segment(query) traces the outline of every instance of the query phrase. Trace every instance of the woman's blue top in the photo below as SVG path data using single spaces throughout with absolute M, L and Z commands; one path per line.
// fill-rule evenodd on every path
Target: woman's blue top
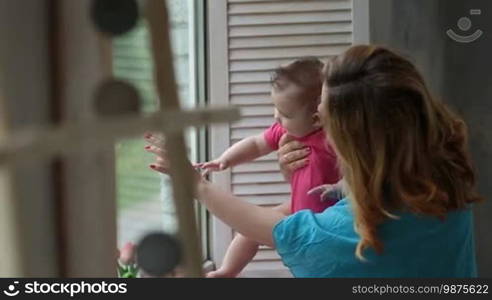
M 350 203 L 347 199 L 343 199 L 333 206 L 317 214 L 305 209 L 285 218 L 274 226 L 273 235 L 276 248 L 284 263 L 291 271 L 295 277 L 454 277 L 476 277 L 476 268 L 473 227 L 473 217 L 471 208 L 450 212 L 444 220 L 434 217 L 422 216 L 407 212 L 398 214 L 399 219 L 389 219 L 378 227 L 378 235 L 384 245 L 384 252 L 378 256 L 370 247 L 363 252 L 366 261 L 362 261 L 355 256 L 355 250 L 360 236 L 354 231 L 354 218 Z

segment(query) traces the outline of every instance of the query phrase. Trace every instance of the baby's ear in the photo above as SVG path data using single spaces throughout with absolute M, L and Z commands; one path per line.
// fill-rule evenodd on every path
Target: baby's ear
M 321 118 L 319 112 L 314 112 L 312 116 L 313 124 L 315 127 L 322 127 L 323 123 L 322 125 Z

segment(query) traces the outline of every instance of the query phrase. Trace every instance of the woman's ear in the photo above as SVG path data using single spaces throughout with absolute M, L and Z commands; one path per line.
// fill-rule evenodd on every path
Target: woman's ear
M 313 121 L 313 125 L 316 127 L 322 127 L 323 123 L 322 125 L 321 118 L 319 112 L 314 112 L 316 113 L 313 113 L 312 117 Z

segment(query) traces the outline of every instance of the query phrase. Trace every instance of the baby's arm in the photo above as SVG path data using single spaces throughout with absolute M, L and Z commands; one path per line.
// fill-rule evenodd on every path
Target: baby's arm
M 213 171 L 220 171 L 255 159 L 268 154 L 273 151 L 265 140 L 263 134 L 259 134 L 259 135 L 248 137 L 238 142 L 225 151 L 218 159 L 205 163 L 196 165 L 196 166 Z

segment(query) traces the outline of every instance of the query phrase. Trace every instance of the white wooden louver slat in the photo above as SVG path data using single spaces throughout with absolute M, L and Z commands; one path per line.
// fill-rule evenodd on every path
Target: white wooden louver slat
M 269 127 L 272 123 L 272 116 L 270 115 L 268 116 L 248 117 L 244 117 L 239 121 L 232 123 L 231 124 L 231 128 L 237 129 L 246 128 L 258 128 L 258 127 L 262 128 Z
M 248 49 L 232 49 L 229 51 L 230 55 L 230 60 L 249 60 L 266 59 L 289 58 L 294 59 L 298 57 L 307 56 L 312 56 L 335 55 L 341 52 L 348 47 L 345 45 L 322 45 L 320 46 L 302 46 L 287 48 L 282 47 L 276 48 Z
M 248 60 L 233 60 L 229 61 L 229 70 L 232 72 L 240 72 L 261 71 L 267 71 L 271 72 L 280 65 L 284 65 L 292 61 L 292 59 L 284 58 L 274 58 L 266 60 L 264 59 Z M 331 55 L 323 55 L 323 56 L 318 57 L 324 61 L 332 57 Z M 302 56 L 306 56 L 306 54 Z
M 289 193 L 283 193 L 285 194 L 278 193 L 280 194 L 270 195 L 248 195 L 240 196 L 243 200 L 256 205 L 276 205 L 280 204 L 289 199 L 290 195 Z
M 270 24 L 266 25 L 248 26 L 233 26 L 229 28 L 229 37 L 232 38 L 237 37 L 260 36 L 271 36 L 294 35 L 337 33 L 350 33 L 352 29 L 352 24 L 348 21 L 343 22 L 327 23 L 299 24 L 280 24 L 274 25 Z
M 240 196 L 245 195 L 266 195 L 282 193 L 290 193 L 290 188 L 289 184 L 285 183 L 257 183 L 253 184 L 233 184 L 233 191 L 236 195 Z
M 260 92 L 255 94 L 239 95 L 230 95 L 230 104 L 233 105 L 237 105 L 245 108 L 250 107 L 257 107 L 262 106 L 271 105 L 271 101 L 270 92 Z M 272 116 L 273 114 L 273 108 L 271 108 L 272 112 Z
M 264 173 L 242 174 L 238 173 L 233 175 L 232 178 L 232 182 L 233 184 L 256 183 L 265 183 L 272 182 L 277 183 L 284 182 L 284 178 L 277 172 L 268 172 Z
M 254 37 L 240 37 L 232 39 L 229 45 L 229 49 L 240 49 L 263 48 L 288 47 L 318 45 L 325 44 L 323 45 L 350 44 L 352 38 L 350 33 L 340 33 L 325 34 L 320 34 L 306 35 L 294 36 L 290 35 L 278 36 Z
M 229 4 L 228 15 L 247 14 L 260 14 L 276 12 L 277 13 L 283 13 L 294 12 L 298 13 L 325 10 L 342 10 L 351 9 L 351 4 L 349 0 L 337 1 L 331 1 L 327 4 L 326 1 L 311 1 L 310 5 L 306 5 L 306 0 L 300 0 L 298 1 L 229 1 L 230 5 Z
M 266 102 L 269 100 L 263 102 L 268 104 L 261 105 L 257 105 L 239 106 L 241 114 L 243 117 L 256 116 L 268 116 L 273 117 L 273 110 L 270 104 L 271 103 Z
M 255 135 L 261 134 L 264 131 L 265 127 L 259 127 L 255 128 L 231 128 L 231 134 L 230 138 L 238 140 L 239 139 L 243 139 L 250 136 Z
M 241 26 L 264 25 L 289 24 L 305 24 L 325 22 L 330 21 L 330 22 L 345 21 L 350 21 L 350 10 L 345 10 L 341 11 L 322 11 L 286 13 L 274 13 L 250 15 L 251 14 L 239 15 L 233 15 L 229 17 L 229 26 Z
M 279 167 L 277 161 L 275 160 L 271 160 L 267 161 L 256 161 L 240 165 L 232 169 L 233 174 L 236 173 L 243 173 L 264 172 L 279 171 Z
M 230 84 L 230 94 L 233 95 L 242 95 L 253 94 L 257 94 L 261 92 L 270 94 L 271 84 L 269 83 L 238 83 L 234 84 Z
M 230 75 L 230 83 L 270 83 L 271 79 L 271 72 L 267 71 L 254 71 L 250 72 L 232 72 Z

